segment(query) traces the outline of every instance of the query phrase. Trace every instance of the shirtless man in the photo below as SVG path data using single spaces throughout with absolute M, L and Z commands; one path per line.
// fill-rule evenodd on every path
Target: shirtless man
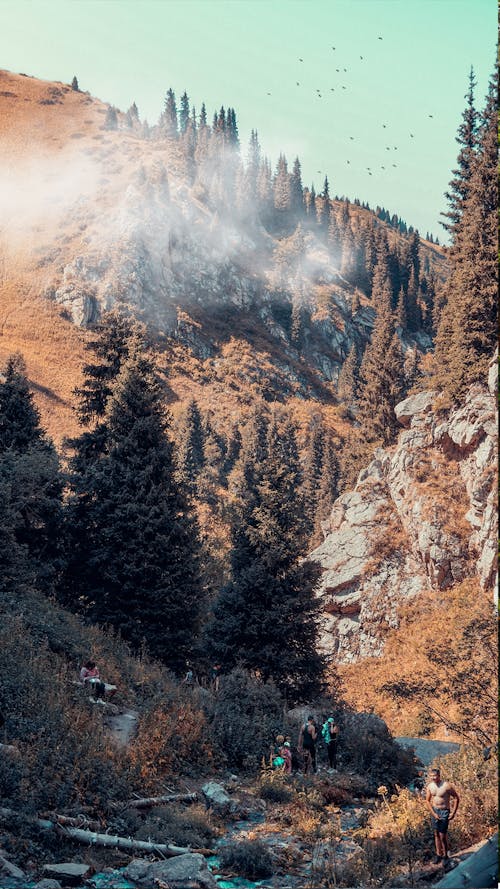
M 449 822 L 455 817 L 459 803 L 459 796 L 454 787 L 447 781 L 441 781 L 440 769 L 432 769 L 429 776 L 431 780 L 426 789 L 426 803 L 431 815 L 431 823 L 434 833 L 436 853 L 436 861 L 446 863 L 448 859 L 447 831 Z

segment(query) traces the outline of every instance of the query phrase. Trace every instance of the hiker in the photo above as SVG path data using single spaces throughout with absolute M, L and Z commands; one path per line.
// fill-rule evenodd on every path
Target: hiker
M 436 863 L 446 864 L 449 860 L 447 834 L 449 822 L 455 817 L 459 803 L 459 796 L 452 784 L 447 781 L 441 781 L 440 768 L 435 768 L 430 771 L 430 781 L 426 789 L 426 803 L 431 815 L 431 824 L 434 834 L 436 854 Z
M 188 669 L 182 682 L 184 684 L 191 686 L 194 684 L 194 674 L 192 669 L 191 669 L 188 664 Z
M 298 749 L 303 755 L 303 768 L 304 774 L 308 774 L 310 764 L 314 773 L 317 771 L 316 760 L 316 751 L 317 731 L 313 715 L 307 716 L 307 722 L 301 726 L 298 741 Z
M 338 728 L 333 717 L 329 717 L 323 725 L 322 728 L 322 737 L 326 745 L 329 765 L 329 770 L 337 771 L 337 752 Z
M 221 668 L 220 664 L 215 664 L 212 668 L 212 672 L 211 676 L 212 680 L 212 687 L 214 692 L 218 692 L 219 688 L 220 676 L 220 672 Z
M 284 760 L 284 765 L 283 770 L 284 774 L 288 775 L 292 775 L 292 756 L 291 745 L 289 741 L 284 741 L 283 745 L 280 751 L 282 756 Z
M 100 703 L 104 704 L 104 697 L 107 692 L 110 697 L 116 692 L 116 686 L 107 684 L 100 678 L 99 671 L 94 661 L 88 660 L 82 667 L 80 671 L 80 680 L 84 685 L 88 682 L 91 688 L 91 697 L 88 699 L 93 703 Z

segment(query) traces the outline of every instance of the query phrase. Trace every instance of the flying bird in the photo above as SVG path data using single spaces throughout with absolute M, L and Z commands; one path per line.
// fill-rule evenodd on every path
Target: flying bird
M 385 170 L 385 165 L 384 167 L 382 164 L 381 169 Z
M 301 84 L 298 82 L 296 82 L 297 87 L 299 85 Z
M 342 89 L 346 89 L 346 86 L 342 86 Z
M 433 118 L 433 115 L 431 114 L 427 115 L 430 117 L 428 118 Z
M 382 36 L 378 36 L 378 39 L 381 40 L 384 38 Z
M 396 146 L 394 146 L 394 150 L 398 150 L 398 147 Z
M 343 71 L 346 72 L 347 72 L 347 69 L 344 68 Z
M 372 176 L 372 172 L 369 171 L 369 175 Z
M 340 71 L 340 69 L 335 69 L 338 74 Z
M 393 167 L 397 167 L 397 165 L 396 164 L 392 164 Z
M 334 91 L 334 88 L 330 88 L 330 91 Z
M 332 50 L 335 50 L 336 48 L 332 46 Z
M 386 128 L 386 125 L 385 124 L 381 125 L 384 127 L 382 128 Z
M 267 92 L 267 95 L 270 96 L 271 96 L 271 92 Z
M 351 161 L 347 160 L 347 164 L 350 164 L 350 162 Z
M 360 56 L 360 58 L 362 61 L 364 57 L 362 56 Z
M 414 138 L 414 134 L 410 133 L 410 137 L 413 138 Z
M 303 62 L 303 59 L 301 58 L 298 59 L 300 60 L 298 61 Z
M 352 140 L 354 140 L 354 137 L 350 136 L 349 138 Z

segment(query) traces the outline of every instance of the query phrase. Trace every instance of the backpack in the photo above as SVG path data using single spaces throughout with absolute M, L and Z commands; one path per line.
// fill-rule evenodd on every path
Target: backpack
M 328 721 L 323 724 L 322 729 L 322 735 L 323 741 L 327 744 L 329 743 L 331 739 L 330 728 L 330 722 L 329 724 Z

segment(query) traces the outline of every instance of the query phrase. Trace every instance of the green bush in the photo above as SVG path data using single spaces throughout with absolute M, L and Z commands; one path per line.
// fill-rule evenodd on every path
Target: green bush
M 273 859 L 267 847 L 259 840 L 244 840 L 239 842 L 234 842 L 222 847 L 220 853 L 221 865 L 223 869 L 229 869 L 249 879 L 258 879 L 273 875 Z
M 406 786 L 415 776 L 417 772 L 413 754 L 400 747 L 393 739 L 384 721 L 373 713 L 346 713 L 342 719 L 339 740 L 340 759 L 343 767 L 347 767 L 366 779 L 368 791 L 375 792 L 380 784 L 384 784 L 391 788 L 397 786 Z
M 148 840 L 150 839 L 154 842 L 169 842 L 181 846 L 189 846 L 193 848 L 202 848 L 209 847 L 216 835 L 216 831 L 209 822 L 205 811 L 190 809 L 183 811 L 177 811 L 168 806 L 156 809 L 154 814 L 148 815 L 146 819 L 135 833 L 136 838 Z
M 256 770 L 260 765 L 262 757 L 268 755 L 271 742 L 283 723 L 283 701 L 278 690 L 272 682 L 262 683 L 245 670 L 237 668 L 227 675 L 221 677 L 219 691 L 211 711 L 210 732 L 214 745 L 218 747 L 230 767 L 241 767 Z
M 275 803 L 285 803 L 290 802 L 293 797 L 292 791 L 280 780 L 269 781 L 271 780 L 266 780 L 261 783 L 259 791 L 259 796 L 268 802 Z

